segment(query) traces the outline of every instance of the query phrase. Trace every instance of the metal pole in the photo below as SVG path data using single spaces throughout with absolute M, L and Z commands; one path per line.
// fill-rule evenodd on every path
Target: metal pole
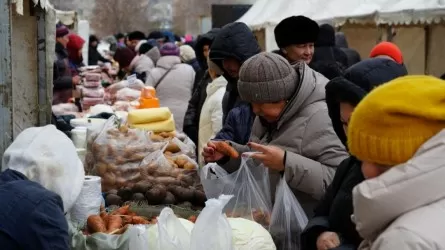
M 12 73 L 11 42 L 11 5 L 10 0 L 0 0 L 0 158 L 2 158 L 5 150 L 11 143 L 13 139 L 12 114 L 13 113 L 12 87 Z
M 38 120 L 39 126 L 43 126 L 51 123 L 51 102 L 50 97 L 49 90 L 53 91 L 48 84 L 46 68 L 47 59 L 46 56 L 46 52 L 47 48 L 46 43 L 46 28 L 45 24 L 46 20 L 45 12 L 43 9 L 36 7 L 37 29 L 37 44 L 38 52 L 37 50 L 38 74 L 38 94 L 39 116 Z

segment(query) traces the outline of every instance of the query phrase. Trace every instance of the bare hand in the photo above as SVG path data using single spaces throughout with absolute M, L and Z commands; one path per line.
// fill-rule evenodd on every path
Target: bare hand
M 72 79 L 73 86 L 74 85 L 79 85 L 80 83 L 80 79 L 82 79 L 78 76 L 74 76 Z
M 278 171 L 284 171 L 285 168 L 284 163 L 284 159 L 285 151 L 282 149 L 278 147 L 274 146 L 266 146 L 259 144 L 251 142 L 252 143 L 248 143 L 248 146 L 255 151 L 257 151 L 260 153 L 254 153 L 251 157 L 262 162 L 265 166 L 271 169 Z
M 325 232 L 321 234 L 317 239 L 316 246 L 317 244 L 317 250 L 327 250 L 335 248 L 339 246 L 340 244 L 340 240 L 338 234 L 334 232 Z
M 221 160 L 224 156 L 224 155 L 216 150 L 216 148 L 215 144 L 211 141 L 209 141 L 205 147 L 203 149 L 202 155 L 204 158 L 204 160 L 206 163 L 211 162 L 215 162 Z

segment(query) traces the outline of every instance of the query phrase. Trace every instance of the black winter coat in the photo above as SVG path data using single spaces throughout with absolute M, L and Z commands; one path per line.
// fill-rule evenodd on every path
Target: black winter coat
M 252 115 L 253 113 L 251 106 L 247 103 L 242 103 L 237 107 L 232 109 L 229 113 L 221 131 L 216 134 L 215 139 L 218 140 L 232 141 L 241 145 L 244 145 L 248 143 L 250 138 L 251 130 L 255 117 L 255 115 Z
M 216 37 L 211 47 L 209 56 L 211 60 L 217 64 L 220 68 L 224 70 L 222 63 L 225 58 L 233 58 L 240 62 L 241 64 L 251 57 L 261 52 L 261 49 L 254 35 L 247 25 L 239 22 L 231 23 L 223 27 Z M 231 109 L 238 106 L 241 102 L 238 92 L 237 85 L 238 79 L 232 78 L 225 72 L 224 76 L 228 82 L 222 104 L 223 112 L 223 121 L 224 123 Z
M 206 45 L 211 45 L 215 37 L 219 31 L 219 28 L 215 28 L 205 34 L 198 36 L 197 41 L 195 47 L 196 59 L 199 64 L 200 68 L 197 72 L 196 70 L 195 80 L 193 88 L 192 97 L 189 102 L 187 110 L 184 118 L 183 127 L 183 131 L 197 146 L 198 142 L 198 133 L 201 109 L 206 99 L 207 95 L 206 90 L 207 86 L 212 80 L 208 72 L 207 60 L 204 56 L 203 51 L 203 47 Z
M 314 217 L 310 219 L 308 224 L 302 235 L 302 249 L 309 250 L 316 249 L 316 241 L 319 235 L 327 231 L 337 232 L 341 239 L 341 246 L 335 249 L 342 250 L 357 249 L 362 240 L 355 229 L 355 224 L 350 220 L 353 213 L 352 191 L 355 186 L 365 179 L 361 172 L 361 162 L 353 157 L 349 157 L 340 164 L 337 170 L 333 181 L 327 190 L 323 198 L 314 211 Z M 332 121 L 333 127 L 340 140 L 346 145 L 347 138 L 340 117 L 339 101 L 350 103 L 351 105 L 356 106 L 373 88 L 396 78 L 407 74 L 406 68 L 402 65 L 398 64 L 391 60 L 383 58 L 374 58 L 362 61 L 349 68 L 345 73 L 343 77 L 336 78 L 330 81 L 326 86 L 326 99 L 329 115 Z

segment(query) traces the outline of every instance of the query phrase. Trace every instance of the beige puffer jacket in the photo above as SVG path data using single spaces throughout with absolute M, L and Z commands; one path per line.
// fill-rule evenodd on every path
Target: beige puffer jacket
M 333 129 L 325 100 L 325 86 L 328 80 L 305 64 L 301 63 L 294 66 L 301 78 L 300 87 L 290 100 L 273 131 L 263 125 L 258 116 L 253 123 L 250 141 L 266 145 L 274 145 L 286 150 L 285 175 L 287 182 L 295 194 L 307 215 L 311 216 L 314 208 L 331 182 L 335 173 L 335 169 L 348 155 L 343 145 L 338 138 Z M 272 196 L 281 177 L 278 171 L 270 171 L 270 180 Z M 222 166 L 231 173 L 239 167 L 239 161 L 232 160 L 229 164 Z M 245 152 L 250 150 L 247 146 L 233 145 L 239 152 Z
M 445 249 L 445 184 L 444 180 L 445 172 L 445 130 L 442 131 L 425 143 L 408 162 L 394 167 L 380 176 L 363 182 L 355 187 L 353 191 L 354 207 L 353 221 L 355 221 L 357 230 L 364 239 L 360 249 L 365 250 L 434 250 Z

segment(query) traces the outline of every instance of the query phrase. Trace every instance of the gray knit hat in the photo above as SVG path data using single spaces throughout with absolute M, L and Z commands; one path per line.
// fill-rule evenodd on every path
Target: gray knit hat
M 289 64 L 287 60 L 278 54 L 267 52 L 263 52 L 252 57 L 243 63 L 240 70 L 238 85 L 238 91 L 242 100 L 253 103 L 271 103 L 290 99 L 297 89 L 298 81 L 298 75 L 295 69 Z

